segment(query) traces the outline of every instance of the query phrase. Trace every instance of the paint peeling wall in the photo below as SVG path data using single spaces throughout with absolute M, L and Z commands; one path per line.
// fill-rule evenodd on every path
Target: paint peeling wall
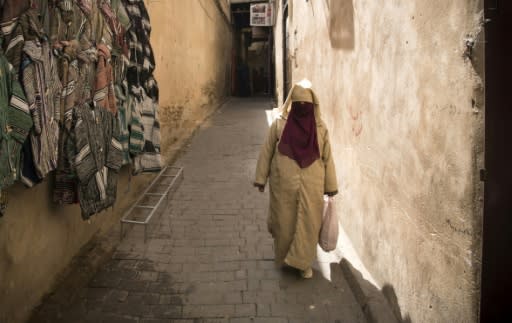
M 118 200 L 114 208 L 92 218 L 90 223 L 81 221 L 79 206 L 56 206 L 51 203 L 51 181 L 47 180 L 35 188 L 27 189 L 18 184 L 8 190 L 9 202 L 7 213 L 0 221 L 0 322 L 24 322 L 43 295 L 51 290 L 56 279 L 85 244 L 99 236 L 112 233 L 111 228 L 118 224 L 121 214 L 136 198 L 151 179 L 151 175 L 141 175 L 129 180 L 129 170 L 126 166 L 121 173 L 118 186 Z M 229 9 L 227 0 L 200 0 L 192 1 L 170 0 L 158 1 L 146 1 L 152 24 L 152 43 L 157 61 L 156 77 L 160 87 L 160 115 L 162 131 L 162 147 L 164 159 L 169 160 L 186 137 L 210 114 L 222 103 L 229 89 L 229 61 L 231 50 L 231 32 L 227 21 Z
M 415 322 L 475 322 L 478 316 L 481 230 L 483 195 L 483 186 L 478 179 L 478 170 L 483 167 L 483 126 L 482 39 L 482 0 L 384 1 L 343 0 L 301 1 L 290 1 L 288 28 L 290 48 L 288 53 L 283 53 L 282 33 L 283 23 L 281 1 L 277 1 L 276 62 L 282 62 L 282 55 L 290 55 L 294 83 L 308 77 L 319 95 L 323 117 L 330 129 L 341 191 L 339 199 L 341 222 L 366 266 L 379 283 L 397 315 Z M 278 64 L 276 92 L 282 103 L 283 68 Z M 466 48 L 466 38 L 475 39 L 475 48 Z

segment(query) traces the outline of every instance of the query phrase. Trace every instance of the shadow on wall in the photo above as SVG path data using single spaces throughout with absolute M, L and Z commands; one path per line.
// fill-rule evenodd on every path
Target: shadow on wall
M 380 290 L 370 282 L 364 279 L 361 273 L 350 264 L 346 259 L 342 259 L 339 265 L 356 299 L 360 305 L 369 323 L 370 322 L 384 322 L 388 323 L 395 322 L 412 323 L 411 319 L 408 314 L 402 317 L 396 294 L 392 285 L 387 284 Z
M 353 50 L 355 45 L 354 13 L 353 0 L 325 0 L 328 8 L 328 12 L 329 16 L 327 18 L 328 20 L 329 36 L 332 49 L 347 50 Z

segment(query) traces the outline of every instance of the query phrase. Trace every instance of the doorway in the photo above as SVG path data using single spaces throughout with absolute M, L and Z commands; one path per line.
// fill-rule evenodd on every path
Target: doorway
M 237 2 L 231 4 L 231 12 L 234 31 L 234 42 L 232 89 L 232 95 L 244 97 L 255 96 L 268 96 L 273 97 L 274 93 L 273 88 L 275 77 L 275 66 L 273 58 L 274 49 L 273 34 L 272 26 L 251 26 L 250 19 L 250 6 L 258 1 L 247 1 L 245 2 Z
M 510 79 L 512 75 L 512 45 L 510 35 L 512 28 L 512 2 L 496 0 L 484 0 L 486 21 L 485 32 L 486 43 L 485 51 L 485 185 L 483 232 L 482 276 L 481 289 L 480 322 L 512 322 L 512 256 L 510 252 L 512 245 L 512 91 Z
M 292 78 L 291 73 L 291 68 L 289 50 L 290 46 L 289 35 L 289 30 L 288 26 L 289 20 L 289 9 L 288 0 L 282 0 L 283 11 L 282 20 L 282 38 L 283 50 L 282 55 L 283 59 L 282 63 L 283 69 L 283 101 L 287 98 L 291 85 L 290 83 Z

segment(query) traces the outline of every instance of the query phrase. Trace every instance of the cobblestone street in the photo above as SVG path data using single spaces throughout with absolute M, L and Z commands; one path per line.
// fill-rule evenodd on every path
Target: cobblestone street
M 100 268 L 88 285 L 78 292 L 78 296 L 70 307 L 50 302 L 41 306 L 32 318 L 32 322 L 176 322 L 182 323 L 217 322 L 227 323 L 336 322 L 365 322 L 365 318 L 338 266 L 331 264 L 331 282 L 315 270 L 313 279 L 307 280 L 301 279 L 297 272 L 275 268 L 273 261 L 273 248 L 271 236 L 267 233 L 266 220 L 268 201 L 267 191 L 262 195 L 252 185 L 255 163 L 268 128 L 266 111 L 272 109 L 269 99 L 231 99 L 201 127 L 174 165 L 184 167 L 184 178 L 177 189 L 159 211 L 158 216 L 152 219 L 148 239 L 145 244 L 142 227 L 137 227 L 127 230 L 127 234 L 108 262 Z

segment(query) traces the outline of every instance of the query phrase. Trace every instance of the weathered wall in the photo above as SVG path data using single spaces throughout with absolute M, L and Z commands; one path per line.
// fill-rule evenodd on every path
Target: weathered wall
M 129 171 L 126 166 L 122 171 L 118 188 L 118 200 L 112 213 L 111 209 L 91 219 L 90 223 L 81 221 L 79 206 L 55 206 L 50 201 L 51 194 L 49 179 L 33 189 L 27 189 L 18 184 L 8 190 L 9 204 L 7 213 L 0 221 L 0 322 L 23 322 L 44 294 L 50 291 L 56 278 L 69 264 L 71 260 L 89 240 L 110 232 L 113 225 L 117 224 L 122 213 L 134 200 L 151 178 L 148 174 L 133 178 L 128 184 Z M 226 95 L 228 90 L 229 60 L 231 48 L 231 34 L 229 26 L 214 1 L 198 0 L 192 1 L 146 1 L 152 21 L 152 42 L 157 60 L 156 77 L 160 87 L 160 115 L 162 126 L 162 146 L 164 158 L 167 162 L 186 137 L 192 133 L 196 126 L 218 107 Z M 218 1 L 223 11 L 228 13 L 227 1 Z
M 128 186 L 128 170 L 125 166 L 120 177 L 118 193 L 119 197 L 114 209 L 103 212 L 92 218 L 90 222 L 85 222 L 81 219 L 79 206 L 56 206 L 51 201 L 51 181 L 47 179 L 43 183 L 29 190 L 20 184 L 16 184 L 8 190 L 9 200 L 7 213 L 0 221 L 0 322 L 23 322 L 28 316 L 33 307 L 37 305 L 44 294 L 50 291 L 55 280 L 85 244 L 93 238 L 109 233 L 111 227 L 118 222 L 123 209 L 127 208 L 150 178 L 146 175 L 133 178 L 130 184 L 130 192 L 125 191 Z
M 366 266 L 375 277 L 389 300 L 403 318 L 409 317 L 414 322 L 476 322 L 478 314 L 481 230 L 483 189 L 478 177 L 478 171 L 483 165 L 483 110 L 481 48 L 482 0 L 429 1 L 423 0 L 399 1 L 325 0 L 321 1 L 290 1 L 289 29 L 294 82 L 306 78 L 310 79 L 319 96 L 324 119 L 329 127 L 341 190 L 339 214 L 341 222 Z M 277 15 L 276 38 L 276 62 L 282 62 L 282 9 Z M 463 57 L 466 35 L 479 35 L 473 55 L 473 62 Z M 278 64 L 276 91 L 282 103 L 282 67 Z
M 148 8 L 153 26 L 152 33 L 152 42 L 154 47 L 157 67 L 155 74 L 160 86 L 160 114 L 163 138 L 162 145 L 163 149 L 168 148 L 179 138 L 193 130 L 208 115 L 214 111 L 229 92 L 230 68 L 232 33 L 229 26 L 224 18 L 230 17 L 228 4 L 227 0 L 196 0 L 192 1 L 170 0 L 160 1 L 148 0 Z M 224 15 L 216 5 L 216 1 L 222 7 Z

